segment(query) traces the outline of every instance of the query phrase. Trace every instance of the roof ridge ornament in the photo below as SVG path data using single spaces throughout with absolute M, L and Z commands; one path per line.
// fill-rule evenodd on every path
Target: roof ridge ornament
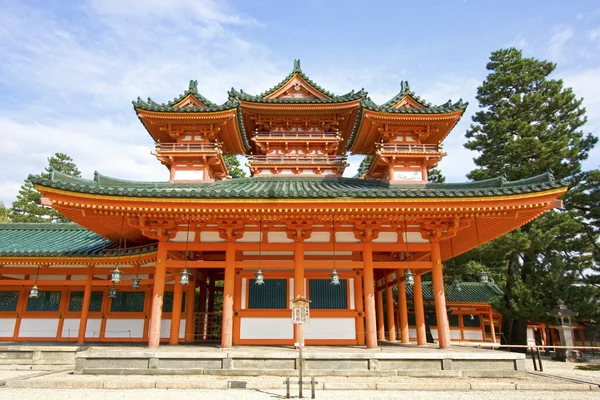
M 192 92 L 197 93 L 198 89 L 198 81 L 196 80 L 190 80 L 189 87 L 189 91 Z
M 301 66 L 300 63 L 300 59 L 295 59 L 294 61 L 293 72 L 302 72 Z
M 410 86 L 408 81 L 401 81 L 401 92 L 410 92 Z

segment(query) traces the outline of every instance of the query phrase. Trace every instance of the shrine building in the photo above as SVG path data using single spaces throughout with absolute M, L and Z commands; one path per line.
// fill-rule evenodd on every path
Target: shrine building
M 398 94 L 383 104 L 375 104 L 363 89 L 342 95 L 333 94 L 312 81 L 295 60 L 292 72 L 274 87 L 256 96 L 233 88 L 226 103 L 216 104 L 201 95 L 195 80 L 183 94 L 166 103 L 137 99 L 133 104 L 135 112 L 155 144 L 154 156 L 171 172 L 169 182 L 135 182 L 95 174 L 91 181 L 55 172 L 49 179 L 30 175 L 29 179 L 44 197 L 43 204 L 54 208 L 76 224 L 0 224 L 0 341 L 142 342 L 153 348 L 160 344 L 217 340 L 224 349 L 236 345 L 292 345 L 299 342 L 299 327 L 291 322 L 291 299 L 310 299 L 310 323 L 305 325 L 306 345 L 378 345 L 378 340 L 426 343 L 426 324 L 441 348 L 449 347 L 453 340 L 497 341 L 499 317 L 489 305 L 490 298 L 501 293 L 492 282 L 463 283 L 462 295 L 451 293 L 452 285 L 445 285 L 444 262 L 515 229 L 562 203 L 558 198 L 567 191 L 567 181 L 555 181 L 551 173 L 513 182 L 501 178 L 465 183 L 429 183 L 427 171 L 443 158 L 442 143 L 464 113 L 467 105 L 461 101 L 432 105 L 416 95 L 404 81 Z M 368 156 L 371 163 L 362 177 L 343 178 L 347 154 Z M 224 155 L 246 156 L 251 178 L 230 177 Z

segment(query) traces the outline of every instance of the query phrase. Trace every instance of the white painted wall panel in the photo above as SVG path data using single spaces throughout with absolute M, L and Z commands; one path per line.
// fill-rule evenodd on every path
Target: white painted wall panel
M 204 176 L 203 171 L 187 170 L 176 170 L 174 176 L 174 180 L 177 181 L 190 181 L 203 180 Z
M 66 338 L 77 338 L 79 330 L 80 319 L 70 318 L 72 319 L 65 319 L 63 323 L 63 329 L 62 327 L 61 337 Z M 88 319 L 86 326 L 86 338 L 99 338 L 100 335 L 101 319 Z
M 460 331 L 459 329 L 451 329 L 450 332 L 450 338 L 453 340 L 461 340 L 461 336 Z
M 313 232 L 310 238 L 307 239 L 303 242 L 308 243 L 325 243 L 330 242 L 330 236 L 331 236 L 329 232 Z
M 139 338 L 143 337 L 144 319 L 107 319 L 106 324 L 106 328 L 105 337 L 108 338 Z
M 162 319 L 161 322 L 160 337 L 163 338 L 169 338 L 170 336 L 170 332 L 171 320 L 169 319 Z
M 177 232 L 175 237 L 171 239 L 168 240 L 171 242 L 185 242 L 189 240 L 189 242 L 194 242 L 195 240 L 195 232 L 190 231 L 189 233 L 187 230 L 187 225 L 184 225 L 179 227 L 185 230 Z
M 438 336 L 438 332 L 436 328 L 432 328 L 431 331 L 432 337 L 437 340 Z
M 354 283 L 354 279 L 348 279 L 349 286 L 350 300 L 350 309 L 354 310 L 355 308 L 355 302 Z
M 16 318 L 0 318 L 0 337 L 8 337 L 12 338 L 13 336 L 16 322 Z
M 240 319 L 240 339 L 293 339 L 293 327 L 291 322 L 291 318 L 249 318 L 245 317 Z
M 356 339 L 355 322 L 355 318 L 311 318 L 310 323 L 305 326 L 305 339 Z
M 409 337 L 412 338 L 416 338 L 417 336 L 416 328 L 409 328 Z
M 483 340 L 483 338 L 481 330 L 465 330 L 464 333 L 465 340 Z
M 335 236 L 338 243 L 356 243 L 360 242 L 360 239 L 356 239 L 353 232 L 336 232 Z
M 398 233 L 396 232 L 380 232 L 378 236 L 378 238 L 373 240 L 373 243 L 397 243 L 398 239 Z
M 246 243 L 258 243 L 261 235 L 260 232 L 245 232 L 242 237 L 243 238 L 237 239 L 237 242 Z
M 206 231 L 202 231 L 204 232 L 200 232 L 200 240 L 201 242 L 212 243 L 221 242 L 225 242 L 225 239 L 220 238 L 219 234 L 218 232 Z
M 21 320 L 19 333 L 19 337 L 23 338 L 32 337 L 55 337 L 57 333 L 59 320 L 58 318 L 25 318 Z
M 242 278 L 241 283 L 241 309 L 246 309 L 246 297 L 247 283 L 246 285 L 247 278 Z
M 268 235 L 268 242 L 271 243 L 293 243 L 293 239 L 289 239 L 286 232 L 268 232 L 267 237 Z

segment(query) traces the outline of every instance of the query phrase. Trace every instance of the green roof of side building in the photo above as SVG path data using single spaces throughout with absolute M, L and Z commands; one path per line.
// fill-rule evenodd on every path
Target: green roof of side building
M 39 176 L 30 175 L 28 179 L 34 184 L 46 187 L 74 192 L 113 196 L 167 198 L 191 198 L 210 199 L 229 198 L 252 199 L 277 198 L 396 198 L 461 198 L 510 195 L 539 192 L 568 186 L 569 180 L 556 181 L 553 176 L 549 173 L 526 179 L 510 182 L 501 177 L 483 181 L 462 183 L 430 183 L 423 185 L 391 185 L 378 180 L 347 178 L 247 178 L 223 180 L 209 183 L 196 183 L 190 184 L 163 182 L 137 182 L 110 178 L 96 173 L 93 180 L 78 178 L 55 171 L 48 180 Z
M 51 223 L 0 223 L 0 257 L 103 257 L 124 256 L 151 252 L 157 250 L 155 245 L 119 250 L 114 243 L 78 225 L 70 223 L 65 224 Z
M 446 301 L 451 302 L 478 303 L 489 303 L 492 298 L 503 295 L 502 290 L 494 283 L 490 283 L 484 284 L 476 282 L 462 282 L 460 291 L 453 289 L 453 284 L 445 284 L 445 291 Z M 422 282 L 422 291 L 424 301 L 434 302 L 432 282 Z M 412 300 L 413 298 L 413 285 L 405 285 L 406 289 L 407 299 Z M 394 293 L 396 294 L 398 290 L 396 285 L 393 288 Z

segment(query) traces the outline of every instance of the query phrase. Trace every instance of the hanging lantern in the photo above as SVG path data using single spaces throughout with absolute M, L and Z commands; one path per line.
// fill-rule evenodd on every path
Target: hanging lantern
M 140 278 L 138 277 L 136 277 L 132 279 L 132 288 L 134 289 L 138 289 L 140 286 Z
M 475 318 L 473 314 L 470 314 L 470 320 L 474 320 Z
M 115 269 L 115 270 L 112 271 L 111 278 L 111 283 L 120 283 L 121 279 L 121 270 L 120 272 L 117 265 Z
M 34 285 L 31 289 L 29 294 L 29 298 L 38 298 L 39 294 L 39 290 L 37 286 L 38 285 Z
M 409 268 L 404 274 L 406 282 L 406 284 L 411 285 L 415 284 L 414 283 L 414 275 Z
M 454 279 L 453 284 L 453 290 L 460 292 L 462 290 L 460 281 L 458 279 Z
M 263 285 L 264 283 L 264 277 L 263 273 L 261 269 L 260 269 L 256 272 L 255 277 L 256 281 L 254 282 L 258 285 Z
M 117 295 L 117 289 L 115 287 L 111 287 L 109 290 L 109 295 L 108 297 L 112 299 L 116 299 Z
M 183 286 L 187 286 L 189 283 L 189 277 L 190 273 L 187 270 L 187 268 L 184 268 L 182 272 L 180 274 L 180 284 Z
M 483 271 L 478 273 L 479 278 L 479 282 L 482 284 L 488 284 L 489 282 L 489 278 L 487 272 L 483 272 Z
M 330 274 L 331 278 L 331 285 L 338 285 L 340 284 L 339 275 L 336 270 L 335 268 L 334 268 L 332 273 Z

